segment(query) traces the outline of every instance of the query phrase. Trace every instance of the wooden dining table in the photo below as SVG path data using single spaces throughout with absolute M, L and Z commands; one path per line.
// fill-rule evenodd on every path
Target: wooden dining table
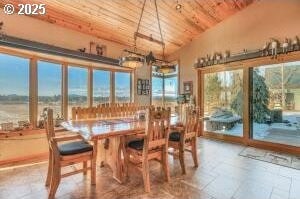
M 128 117 L 124 118 L 118 118 L 96 119 L 71 120 L 61 123 L 61 126 L 66 129 L 73 132 L 78 133 L 86 140 L 94 143 L 94 145 L 97 149 L 97 162 L 100 161 L 102 166 L 107 165 L 112 169 L 113 176 L 119 183 L 123 183 L 126 179 L 125 178 L 125 167 L 123 159 L 125 151 L 125 137 L 127 136 L 145 133 L 145 121 L 137 119 L 133 117 Z M 179 121 L 179 117 L 172 115 L 171 118 L 171 126 L 174 127 Z

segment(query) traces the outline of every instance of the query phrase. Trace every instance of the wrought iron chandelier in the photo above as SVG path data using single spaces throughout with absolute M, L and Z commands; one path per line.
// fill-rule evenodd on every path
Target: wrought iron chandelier
M 134 34 L 134 51 L 124 50 L 124 52 L 128 54 L 127 55 L 120 58 L 120 65 L 126 67 L 132 68 L 134 69 L 143 66 L 145 62 L 149 65 L 155 63 L 157 66 L 155 70 L 160 73 L 166 74 L 167 73 L 171 73 L 176 71 L 176 66 L 170 63 L 165 60 L 165 46 L 162 34 L 157 4 L 157 0 L 154 0 L 156 15 L 157 20 L 161 39 L 161 41 L 152 38 L 152 36 L 149 37 L 140 33 L 139 32 L 141 21 L 144 11 L 145 5 L 147 0 L 144 0 L 139 20 L 136 32 Z M 136 47 L 137 36 L 143 39 L 146 39 L 152 42 L 156 42 L 162 46 L 163 60 L 159 60 L 155 58 L 151 52 L 147 55 L 145 56 L 136 52 L 137 48 Z
M 163 58 L 159 65 L 156 68 L 156 72 L 162 73 L 164 74 L 171 73 L 176 71 L 176 69 L 175 65 L 166 61 L 165 56 L 165 45 L 163 37 L 161 28 L 159 14 L 158 12 L 157 1 L 155 0 L 154 1 L 156 11 L 156 15 L 158 23 L 159 30 L 161 39 L 162 53 Z
M 141 21 L 143 14 L 145 6 L 146 0 L 144 0 L 144 1 L 141 12 L 137 28 L 136 33 L 135 31 L 133 38 L 134 36 L 134 50 L 133 52 L 128 50 L 124 50 L 124 51 L 126 54 L 126 55 L 120 58 L 120 65 L 124 67 L 128 67 L 133 69 L 138 68 L 143 66 L 145 62 L 145 58 L 144 56 L 139 54 L 136 52 L 137 48 L 136 49 L 137 34 L 139 30 Z

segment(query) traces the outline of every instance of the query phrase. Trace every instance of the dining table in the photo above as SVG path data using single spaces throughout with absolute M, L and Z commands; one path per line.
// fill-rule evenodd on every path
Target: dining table
M 92 142 L 96 148 L 96 154 L 97 162 L 101 162 L 101 166 L 108 165 L 112 170 L 114 180 L 115 179 L 120 183 L 126 182 L 125 171 L 125 167 L 123 158 L 126 151 L 125 146 L 126 137 L 135 135 L 145 133 L 145 127 L 146 121 L 133 116 L 131 117 L 116 117 L 104 119 L 98 119 L 94 118 L 92 119 L 70 120 L 61 123 L 61 126 L 65 129 L 72 132 L 80 134 L 86 141 Z M 178 124 L 180 120 L 178 116 L 171 114 L 170 124 L 173 129 Z

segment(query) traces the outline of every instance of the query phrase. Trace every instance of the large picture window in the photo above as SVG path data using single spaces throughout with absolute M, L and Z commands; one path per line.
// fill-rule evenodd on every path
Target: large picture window
M 29 59 L 26 59 L 18 57 L 2 54 L 0 54 L 0 100 L 0 123 L 8 122 L 12 122 L 16 125 L 18 121 L 29 121 Z
M 93 70 L 93 105 L 95 106 L 102 103 L 109 103 L 110 101 L 110 72 L 108 71 L 97 70 Z
M 69 66 L 68 71 L 68 108 L 69 112 L 68 114 L 70 118 L 71 114 L 72 107 L 87 107 L 87 103 L 88 85 L 87 87 L 88 79 L 88 70 L 85 68 Z
M 175 76 L 169 77 L 165 77 L 164 82 L 165 80 L 164 87 L 165 105 L 166 107 L 170 107 L 175 108 L 173 107 L 177 106 L 178 87 L 178 79 L 177 75 Z
M 225 134 L 236 136 L 243 136 L 243 70 L 235 70 L 233 71 L 227 71 L 212 73 L 208 73 L 204 75 L 204 113 L 205 119 L 204 126 L 204 130 L 210 132 Z
M 131 74 L 130 73 L 120 72 L 115 72 L 115 102 L 118 103 L 127 103 L 131 101 L 131 83 L 130 78 Z
M 62 104 L 62 89 L 61 91 L 62 85 L 62 66 L 58 64 L 50 63 L 48 62 L 38 61 L 38 114 L 41 115 L 44 107 L 50 107 L 53 109 L 55 117 L 57 115 L 61 116 Z
M 161 73 L 157 70 L 157 66 L 152 66 L 152 105 L 157 106 L 171 107 L 172 112 L 176 112 L 176 107 L 178 107 L 177 99 L 178 95 L 178 66 L 176 66 L 176 70 L 173 71 L 169 73 Z
M 291 62 L 289 63 L 262 66 L 253 68 L 251 72 L 252 87 L 251 92 L 252 92 L 251 103 L 251 111 L 252 139 L 266 141 L 296 146 L 300 147 L 300 139 L 299 135 L 300 129 L 300 62 Z
M 152 105 L 157 106 L 162 106 L 163 104 L 163 79 L 162 77 L 158 77 L 152 76 Z

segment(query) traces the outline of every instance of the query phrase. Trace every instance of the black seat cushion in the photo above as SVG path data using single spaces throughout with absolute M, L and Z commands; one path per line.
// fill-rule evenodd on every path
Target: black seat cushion
M 136 150 L 143 150 L 144 140 L 145 139 L 141 139 L 139 140 L 135 140 L 131 141 L 128 143 L 128 147 L 132 148 Z
M 86 152 L 91 151 L 93 150 L 93 146 L 88 143 L 84 141 L 76 141 L 74 142 L 73 142 L 62 144 L 58 146 L 60 154 L 63 155 L 72 155 Z
M 169 135 L 169 141 L 179 142 L 180 141 L 180 137 L 181 133 L 177 132 L 171 132 Z

